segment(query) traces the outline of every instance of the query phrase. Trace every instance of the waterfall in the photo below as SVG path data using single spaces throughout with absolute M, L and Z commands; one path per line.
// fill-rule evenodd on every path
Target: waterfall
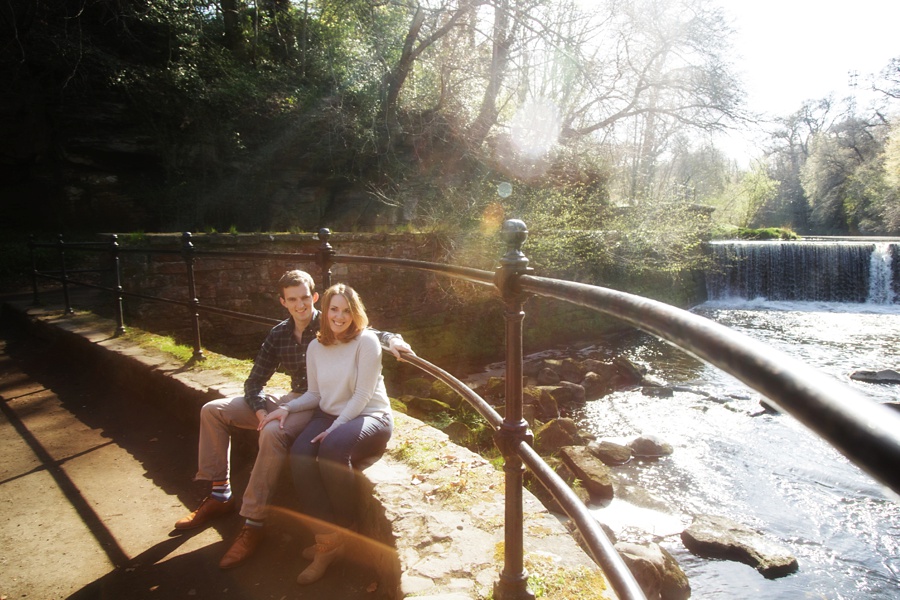
M 896 296 L 893 289 L 892 263 L 893 259 L 890 243 L 877 243 L 870 257 L 870 272 L 868 302 L 875 304 L 893 304 Z
M 897 301 L 899 280 L 897 255 L 900 243 L 877 242 L 768 241 L 764 242 L 714 242 L 711 246 L 714 265 L 707 275 L 707 291 L 710 301 L 734 298 L 752 299 L 761 298 L 774 301 L 809 301 L 893 304 Z

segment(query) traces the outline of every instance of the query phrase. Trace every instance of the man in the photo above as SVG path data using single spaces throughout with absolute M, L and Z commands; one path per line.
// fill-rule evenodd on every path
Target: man
M 250 374 L 244 383 L 244 396 L 207 402 L 201 409 L 197 481 L 211 481 L 211 492 L 195 511 L 175 524 L 176 529 L 183 530 L 201 527 L 213 519 L 230 513 L 235 505 L 229 481 L 231 428 L 256 429 L 268 413 L 284 403 L 303 394 L 307 390 L 306 349 L 319 330 L 320 312 L 313 306 L 318 299 L 313 278 L 303 270 L 286 271 L 279 280 L 280 300 L 290 316 L 271 330 L 261 346 Z M 219 563 L 221 569 L 237 567 L 252 555 L 264 537 L 264 524 L 269 498 L 280 475 L 290 447 L 311 418 L 313 410 L 292 413 L 281 426 L 278 421 L 268 423 L 259 433 L 259 449 L 243 499 L 240 512 L 245 522 L 239 534 Z M 263 393 L 263 388 L 280 365 L 291 376 L 291 391 L 279 398 Z M 377 332 L 382 343 L 399 359 L 399 351 L 412 352 L 411 348 L 396 334 Z

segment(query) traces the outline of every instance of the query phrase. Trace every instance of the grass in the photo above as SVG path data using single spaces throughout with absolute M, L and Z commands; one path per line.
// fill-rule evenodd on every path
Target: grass
M 237 359 L 203 349 L 204 359 L 197 361 L 193 360 L 193 347 L 179 343 L 173 337 L 147 332 L 130 326 L 120 339 L 125 340 L 147 349 L 151 349 L 164 354 L 187 366 L 189 371 L 200 371 L 209 370 L 216 371 L 225 376 L 242 382 L 248 377 L 253 365 L 253 361 Z M 291 384 L 290 377 L 283 373 L 275 373 L 269 382 L 271 386 L 282 389 L 290 389 Z
M 525 554 L 524 563 L 527 574 L 527 586 L 536 598 L 547 600 L 600 600 L 610 597 L 606 592 L 608 586 L 606 580 L 600 571 L 589 569 L 584 567 L 572 568 L 559 564 L 551 555 L 535 552 Z M 504 554 L 504 544 L 501 542 L 496 545 L 494 559 L 499 564 L 503 564 Z M 484 600 L 495 600 L 492 592 Z

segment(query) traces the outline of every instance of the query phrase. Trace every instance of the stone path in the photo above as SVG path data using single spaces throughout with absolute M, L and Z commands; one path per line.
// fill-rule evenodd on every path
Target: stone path
M 150 406 L 130 400 L 124 390 L 104 384 L 103 376 L 58 344 L 26 336 L 5 326 L 0 329 L 0 580 L 0 599 L 63 599 L 268 599 L 315 598 L 378 599 L 384 595 L 366 590 L 375 580 L 374 572 L 349 563 L 334 569 L 324 581 L 302 589 L 293 581 L 305 562 L 295 555 L 308 543 L 307 534 L 283 516 L 274 516 L 268 543 L 249 563 L 231 571 L 221 571 L 216 564 L 240 526 L 237 515 L 220 520 L 214 526 L 189 535 L 174 535 L 171 525 L 195 505 L 201 492 L 191 481 L 196 464 L 196 433 L 182 422 Z M 235 473 L 235 487 L 243 489 L 249 464 L 244 460 Z M 280 502 L 289 503 L 290 490 L 282 490 Z

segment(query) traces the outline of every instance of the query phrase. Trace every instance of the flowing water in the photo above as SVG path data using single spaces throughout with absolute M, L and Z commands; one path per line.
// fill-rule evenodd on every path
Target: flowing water
M 672 553 L 688 575 L 695 599 L 900 599 L 900 501 L 790 416 L 763 411 L 757 394 L 738 381 L 649 336 L 637 335 L 621 348 L 604 347 L 605 352 L 620 352 L 646 367 L 650 378 L 677 387 L 673 398 L 653 398 L 636 391 L 622 391 L 588 403 L 575 418 L 600 439 L 625 442 L 639 434 L 655 435 L 674 446 L 674 453 L 657 461 L 634 462 L 615 469 L 618 478 L 643 493 L 622 491 L 608 506 L 594 507 L 595 515 L 623 538 L 655 540 Z M 823 375 L 855 388 L 879 403 L 900 402 L 900 387 L 851 381 L 849 374 L 856 370 L 900 369 L 900 305 L 895 303 L 891 283 L 869 273 L 865 279 L 869 293 L 864 302 L 773 301 L 720 296 L 693 311 L 775 347 L 820 370 Z M 698 558 L 685 550 L 678 536 L 697 514 L 722 515 L 754 528 L 786 548 L 798 559 L 799 572 L 771 581 L 742 563 Z M 877 270 L 885 264 L 884 254 L 873 250 L 872 266 Z

